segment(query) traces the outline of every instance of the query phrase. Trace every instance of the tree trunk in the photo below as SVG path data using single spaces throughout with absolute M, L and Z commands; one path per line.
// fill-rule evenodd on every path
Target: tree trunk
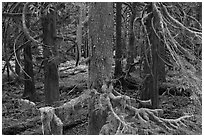
M 9 24 L 6 25 L 6 22 L 8 22 L 8 20 L 4 20 L 2 23 L 4 24 L 2 24 L 3 34 L 3 38 L 2 39 L 4 50 L 1 50 L 4 52 L 5 56 L 6 67 L 5 70 L 6 68 L 7 80 L 10 81 L 9 67 L 8 63 L 9 65 L 8 54 L 9 54 L 8 47 L 8 41 L 7 41 L 9 33 L 8 34 Z M 4 69 L 3 72 L 5 71 Z
M 90 89 L 96 89 L 100 94 L 101 90 L 101 87 L 103 83 L 104 80 L 110 80 L 111 78 L 112 64 L 113 58 L 112 51 L 113 23 L 113 4 L 111 3 L 92 3 L 92 5 L 90 11 L 91 17 L 90 15 L 89 34 L 89 42 L 90 52 L 89 56 L 91 59 L 89 65 L 89 80 L 88 85 Z M 107 114 L 107 110 L 96 110 L 96 105 L 98 102 L 98 95 L 93 95 L 92 100 L 90 100 L 89 105 L 89 115 L 88 130 L 88 134 L 93 135 L 98 135 L 102 127 L 106 122 Z
M 76 31 L 77 35 L 76 40 L 77 40 L 77 44 L 78 52 L 76 52 L 77 56 L 76 55 L 77 59 L 76 66 L 77 66 L 81 58 L 81 54 L 82 44 L 82 22 L 83 8 L 84 7 L 80 6 L 79 11 L 79 23 L 77 25 L 77 33 Z
M 136 7 L 136 3 L 134 2 L 132 5 L 132 7 L 133 11 L 131 16 L 130 19 L 129 35 L 129 41 L 127 49 L 128 50 L 127 53 L 127 62 L 126 69 L 129 69 L 130 65 L 134 63 L 134 50 L 135 52 L 134 48 L 134 44 L 135 38 L 134 34 L 133 27 L 134 20 L 136 16 L 136 12 L 135 7 Z
M 145 54 L 144 57 L 144 70 L 143 68 L 145 78 L 142 90 L 141 96 L 141 100 L 147 100 L 151 99 L 151 92 L 153 88 L 152 85 L 153 87 L 152 83 L 153 83 L 152 79 L 153 81 L 151 74 L 151 66 L 150 62 L 151 64 L 150 59 L 151 61 L 150 55 L 150 53 L 151 55 L 150 50 L 146 50 L 148 49 L 150 45 L 149 45 L 147 40 L 143 43 L 145 43 L 143 49 L 143 53 Z M 152 14 L 151 17 L 149 17 L 146 21 L 144 25 L 145 25 L 147 29 L 149 27 L 151 26 L 151 22 Z M 151 8 L 149 5 L 146 12 L 148 13 L 151 12 Z
M 24 74 L 24 91 L 22 97 L 23 98 L 24 98 L 28 99 L 32 101 L 36 101 L 37 98 L 36 93 L 35 87 L 34 76 L 32 60 L 31 43 L 30 41 L 29 43 L 27 43 L 24 49 L 24 71 L 28 74 Z M 30 26 L 29 19 L 28 20 L 27 24 L 28 28 Z M 26 36 L 24 39 L 25 43 L 27 40 Z
M 24 79 L 25 77 L 24 84 L 24 91 L 22 97 L 28 99 L 32 101 L 36 101 L 36 92 L 35 88 L 34 75 L 33 70 L 32 57 L 31 48 L 31 44 L 30 42 L 25 46 L 24 51 L 24 71 L 28 74 L 24 74 Z M 27 39 L 24 40 L 27 41 Z M 30 78 L 28 77 L 29 75 L 30 77 Z
M 122 63 L 121 65 L 122 59 L 122 49 L 121 34 L 121 27 L 122 23 L 121 25 L 122 18 L 121 13 L 122 7 L 122 3 L 118 2 L 116 4 L 116 41 L 115 56 L 115 75 L 114 73 L 115 77 L 116 77 L 120 76 L 122 73 Z
M 16 51 L 16 53 L 17 60 L 16 61 L 15 59 L 15 72 L 19 77 L 20 73 L 20 67 L 18 63 L 17 62 L 18 59 L 19 62 L 20 60 L 20 52 L 18 51 Z
M 45 100 L 46 104 L 52 105 L 53 104 L 57 101 L 59 101 L 59 87 L 58 68 L 58 63 L 57 58 L 58 54 L 57 49 L 58 49 L 56 43 L 55 44 L 56 32 L 56 11 L 50 11 L 50 13 L 48 13 L 42 18 L 43 34 L 43 42 L 45 46 L 43 46 L 43 53 L 45 61 L 44 62 L 44 84 L 45 96 Z
M 19 63 L 20 61 L 20 51 L 18 51 L 20 50 L 16 51 L 15 66 L 15 72 L 17 75 L 18 76 L 14 78 L 16 79 L 14 80 L 17 85 L 21 84 L 20 83 L 20 75 L 21 77 L 20 72 L 21 71 Z M 17 27 L 15 30 L 15 36 L 16 38 L 19 34 L 19 30 Z M 19 41 L 18 43 L 17 41 L 15 49 L 16 47 L 17 49 L 19 45 Z
M 148 13 L 152 11 L 153 12 L 152 15 L 149 16 L 145 24 L 146 25 L 148 37 L 150 41 L 151 45 L 151 53 L 150 52 L 147 52 L 147 58 L 149 63 L 145 62 L 144 68 L 144 72 L 147 77 L 146 78 L 144 82 L 143 89 L 144 89 L 141 95 L 141 99 L 144 100 L 151 99 L 152 103 L 152 108 L 154 108 L 154 109 L 159 107 L 158 96 L 158 89 L 159 71 L 160 70 L 159 68 L 160 66 L 158 65 L 159 63 L 158 51 L 160 46 L 162 46 L 160 40 L 156 35 L 153 29 L 151 24 L 152 18 L 154 19 L 153 21 L 154 27 L 157 27 L 154 29 L 158 30 L 157 28 L 161 26 L 159 26 L 159 22 L 160 18 L 157 16 L 159 16 L 156 11 L 156 5 L 155 7 L 154 3 L 150 3 L 150 4 L 147 10 Z M 150 53 L 152 56 L 152 58 L 150 57 Z M 150 46 L 149 44 L 148 46 Z M 154 18 L 153 17 L 154 15 Z M 148 42 L 147 43 L 148 45 Z
M 166 81 L 166 77 L 165 64 L 163 60 L 165 60 L 165 55 L 166 51 L 165 50 L 165 45 L 164 44 L 161 40 L 157 41 L 161 44 L 158 45 L 158 55 L 159 53 L 158 64 L 157 65 L 159 66 L 158 69 L 159 74 L 158 72 L 159 77 L 158 75 L 159 79 L 157 79 L 161 82 L 165 82 Z

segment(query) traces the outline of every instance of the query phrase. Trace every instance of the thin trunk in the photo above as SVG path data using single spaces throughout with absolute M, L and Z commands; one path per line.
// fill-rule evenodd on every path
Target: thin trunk
M 85 34 L 85 51 L 84 49 L 85 54 L 85 58 L 87 58 L 89 53 L 88 52 L 88 34 Z
M 32 60 L 31 43 L 30 41 L 29 43 L 27 43 L 24 49 L 24 71 L 28 74 L 24 74 L 24 91 L 22 97 L 28 99 L 32 101 L 36 101 L 37 98 L 36 93 L 35 87 L 34 76 L 33 67 Z M 29 28 L 30 25 L 29 20 L 29 18 L 27 23 L 26 23 Z M 25 43 L 27 40 L 26 36 L 24 39 Z
M 76 64 L 77 66 L 81 58 L 81 54 L 82 42 L 82 19 L 83 9 L 81 5 L 79 11 L 80 9 L 79 13 L 80 11 L 79 16 L 79 24 L 77 26 L 77 38 L 76 38 L 77 40 L 77 44 L 78 52 L 76 52 L 77 54 L 76 58 L 77 56 L 77 60 Z
M 95 89 L 99 92 L 101 92 L 101 87 L 103 83 L 104 80 L 110 80 L 111 78 L 112 64 L 113 59 L 112 50 L 113 45 L 112 41 L 113 33 L 113 7 L 112 3 L 92 3 L 91 9 L 90 12 L 91 16 L 89 27 L 89 41 L 90 53 L 89 57 L 91 57 L 90 63 L 89 66 L 89 80 L 88 84 L 90 89 Z M 94 135 L 98 135 L 102 127 L 106 122 L 107 114 L 107 110 L 97 110 L 96 108 L 96 104 L 99 103 L 98 97 L 100 96 L 94 94 L 89 103 L 89 111 L 88 134 Z
M 19 62 L 20 60 L 20 52 L 18 51 L 16 51 L 16 53 L 17 60 L 16 61 L 15 59 L 15 72 L 19 77 L 20 73 L 20 67 L 18 63 L 17 62 L 18 59 Z
M 6 68 L 7 72 L 6 70 L 7 74 L 7 78 L 9 82 L 10 80 L 9 68 L 8 63 L 9 65 L 8 55 L 9 51 L 8 50 L 8 46 L 7 42 L 8 44 L 7 39 L 8 33 L 9 25 L 4 22 L 9 22 L 9 20 L 4 20 L 3 25 L 4 26 L 3 29 L 3 34 L 2 32 L 3 35 L 4 51 L 3 51 L 5 55 Z
M 27 74 L 24 74 L 25 81 L 24 82 L 24 92 L 22 97 L 28 99 L 32 101 L 35 101 L 36 99 L 36 95 L 35 84 L 34 80 L 33 65 L 31 61 L 32 61 L 31 47 L 31 43 L 29 43 L 25 46 L 24 51 L 24 68 L 26 69 L 24 69 Z M 31 79 L 27 76 L 28 74 L 31 78 Z M 27 39 L 24 40 L 27 41 Z
M 15 59 L 15 72 L 18 76 L 15 78 L 15 82 L 19 82 L 20 72 L 20 66 L 18 62 L 20 62 L 20 51 L 16 51 L 16 58 L 18 59 Z M 18 27 L 15 32 L 15 34 L 19 35 L 18 34 L 19 32 Z M 18 46 L 20 44 L 15 44 Z M 19 47 L 15 47 L 17 48 Z M 16 37 L 17 37 L 18 36 L 16 36 Z
M 122 73 L 122 63 L 121 65 L 122 59 L 122 49 L 121 34 L 121 28 L 122 22 L 121 24 L 122 19 L 121 12 L 122 7 L 122 3 L 118 2 L 116 4 L 116 42 L 115 57 L 115 75 L 114 73 L 115 77 L 116 77 L 120 76 Z
M 127 62 L 126 69 L 130 69 L 129 68 L 131 65 L 132 64 L 134 63 L 134 50 L 135 52 L 134 48 L 134 44 L 135 38 L 133 30 L 133 26 L 134 20 L 136 16 L 136 12 L 135 7 L 136 7 L 136 3 L 134 2 L 132 5 L 133 12 L 130 18 L 130 22 L 129 33 L 129 41 L 127 49 L 128 50 L 127 53 Z

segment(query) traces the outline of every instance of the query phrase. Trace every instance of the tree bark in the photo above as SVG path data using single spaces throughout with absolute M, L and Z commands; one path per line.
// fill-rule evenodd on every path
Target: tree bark
M 156 10 L 156 5 L 155 7 L 154 3 L 149 3 L 147 10 L 148 14 L 150 11 L 152 15 L 149 16 L 145 24 L 149 40 L 151 44 L 151 53 L 149 52 L 147 52 L 147 59 L 149 63 L 145 60 L 144 71 L 145 75 L 147 76 L 144 82 L 143 89 L 144 89 L 141 95 L 141 99 L 144 100 L 151 99 L 152 103 L 152 108 L 158 108 L 159 106 L 158 95 L 159 97 L 158 90 L 158 83 L 160 70 L 159 67 L 161 66 L 157 65 L 161 62 L 159 62 L 158 51 L 160 46 L 162 46 L 160 40 L 155 33 L 152 27 L 152 17 L 153 19 L 153 23 L 156 30 L 159 26 L 159 22 L 160 18 L 157 16 L 159 16 Z M 149 55 L 151 54 L 152 56 Z M 149 44 L 148 46 L 150 46 Z M 147 43 L 148 45 L 148 42 Z
M 158 55 L 159 53 L 158 64 L 156 64 L 160 67 L 158 67 L 159 71 L 158 69 L 159 74 L 158 72 L 159 77 L 158 75 L 159 79 L 157 79 L 161 82 L 165 82 L 166 81 L 166 77 L 165 64 L 163 60 L 162 59 L 166 60 L 165 59 L 165 55 L 166 51 L 165 50 L 165 45 L 164 44 L 160 39 L 159 42 L 160 43 L 158 47 Z
M 151 61 L 150 53 L 151 55 L 150 50 L 146 50 L 151 46 L 148 43 L 147 39 L 144 43 L 145 43 L 143 50 L 144 55 L 145 53 L 144 58 L 145 58 L 144 61 L 144 70 L 143 68 L 145 78 L 142 90 L 141 96 L 141 100 L 149 100 L 151 95 L 151 92 L 153 88 L 152 85 L 153 87 L 152 83 L 153 83 L 152 79 L 153 81 L 151 74 L 151 66 L 150 62 L 151 64 L 150 59 Z M 144 25 L 145 25 L 147 29 L 151 26 L 151 22 L 152 14 L 151 17 L 149 17 L 146 21 Z M 147 8 L 147 12 L 146 10 L 147 13 L 151 12 L 152 9 L 149 5 Z M 145 30 L 144 31 L 145 33 Z
M 52 105 L 53 104 L 57 101 L 59 101 L 59 83 L 57 57 L 58 55 L 57 46 L 55 42 L 56 34 L 56 11 L 50 11 L 50 13 L 46 13 L 48 14 L 42 17 L 43 35 L 43 45 L 44 43 L 43 49 L 43 53 L 45 61 L 44 62 L 44 84 L 45 100 L 46 104 Z
M 88 85 L 90 89 L 95 89 L 99 92 L 101 92 L 101 87 L 103 83 L 104 80 L 110 80 L 111 78 L 112 63 L 113 59 L 112 50 L 113 24 L 113 7 L 112 3 L 106 3 L 92 3 L 92 5 L 90 11 L 91 17 L 90 15 L 89 34 L 89 44 L 90 50 L 89 55 L 90 59 L 89 68 L 89 78 Z M 88 130 L 88 134 L 94 135 L 98 135 L 102 127 L 106 122 L 107 114 L 107 110 L 96 110 L 96 105 L 98 102 L 98 95 L 93 95 L 89 103 L 89 115 Z
M 19 51 L 16 51 L 16 55 L 17 59 L 16 61 L 15 59 L 15 73 L 18 75 L 20 75 L 20 67 L 18 63 L 17 64 L 17 60 L 21 60 L 20 59 L 20 55 Z
M 24 76 L 25 80 L 24 81 L 24 91 L 22 97 L 28 99 L 32 101 L 36 101 L 36 92 L 35 87 L 34 76 L 33 69 L 32 58 L 31 47 L 31 43 L 29 42 L 24 49 L 24 69 L 27 74 L 27 76 L 25 73 Z M 27 77 L 28 74 L 31 78 L 31 80 L 28 76 Z M 27 39 L 24 40 L 27 41 Z
M 121 12 L 122 8 L 122 4 L 121 2 L 117 2 L 116 5 L 116 41 L 115 56 L 115 75 L 114 73 L 115 77 L 116 77 L 120 76 L 122 73 L 122 63 L 121 65 L 122 59 L 122 49 L 121 34 L 121 28 L 122 22 L 121 24 L 122 19 Z
M 32 60 L 31 43 L 32 42 L 28 42 L 25 47 L 24 50 L 24 69 L 27 74 L 24 74 L 24 91 L 22 97 L 23 98 L 24 98 L 28 99 L 32 101 L 36 101 L 37 98 L 36 93 L 35 87 L 34 76 Z M 29 18 L 27 23 L 26 23 L 28 27 L 30 26 L 29 23 L 30 25 Z M 26 42 L 28 40 L 25 36 L 24 41 Z M 30 77 L 30 78 L 28 77 L 29 75 Z
M 133 2 L 132 7 L 133 11 L 131 16 L 130 19 L 129 35 L 129 41 L 127 49 L 128 50 L 127 53 L 128 54 L 127 57 L 127 61 L 126 70 L 127 68 L 128 70 L 131 65 L 132 64 L 134 63 L 134 50 L 135 52 L 134 45 L 135 38 L 134 34 L 133 27 L 134 20 L 136 16 L 136 9 L 135 11 L 136 4 L 137 3 Z

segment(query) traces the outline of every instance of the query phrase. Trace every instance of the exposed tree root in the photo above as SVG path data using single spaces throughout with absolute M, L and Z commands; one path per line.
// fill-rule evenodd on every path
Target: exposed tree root
M 119 124 L 115 122 L 114 123 L 110 121 L 102 128 L 101 133 L 102 134 L 113 134 L 113 132 L 109 133 L 110 129 L 108 129 L 116 126 L 117 127 L 115 130 L 115 134 L 138 134 L 138 133 L 142 128 L 146 129 L 146 132 L 148 132 L 152 133 L 151 129 L 147 128 L 153 123 L 158 126 L 160 130 L 162 129 L 168 132 L 172 132 L 182 127 L 182 126 L 187 127 L 183 122 L 184 122 L 186 118 L 189 118 L 193 116 L 191 115 L 186 115 L 176 119 L 167 119 L 160 117 L 163 113 L 163 110 L 161 109 L 137 108 L 136 108 L 129 103 L 130 97 L 121 95 L 117 96 L 115 96 L 110 92 L 111 88 L 109 86 L 109 89 L 107 89 L 108 96 L 106 96 L 106 101 L 109 109 L 112 115 L 112 119 L 114 118 L 118 120 Z M 118 105 L 117 104 L 114 108 L 110 100 L 112 100 L 112 102 L 116 101 Z M 130 115 L 134 116 L 130 118 Z M 122 103 L 123 105 L 119 104 Z
M 184 123 L 185 119 L 193 116 L 191 115 L 186 115 L 176 119 L 167 119 L 160 117 L 163 113 L 163 109 L 135 108 L 131 103 L 132 98 L 118 93 L 116 97 L 112 92 L 114 87 L 110 83 L 109 88 L 107 85 L 103 85 L 102 88 L 103 94 L 100 94 L 95 90 L 88 90 L 80 96 L 60 106 L 55 108 L 51 107 L 44 107 L 39 109 L 41 113 L 41 117 L 42 127 L 43 134 L 62 134 L 63 130 L 63 124 L 72 119 L 71 114 L 72 113 L 76 112 L 81 114 L 79 110 L 83 107 L 83 105 L 91 96 L 91 94 L 100 95 L 99 100 L 96 105 L 98 106 L 97 109 L 104 109 L 108 108 L 109 112 L 109 117 L 107 123 L 102 128 L 100 134 L 139 134 L 142 130 L 143 134 L 154 134 L 154 129 L 152 129 L 151 125 L 157 126 L 158 130 L 165 131 L 168 133 L 170 133 L 179 129 L 183 126 L 184 127 L 188 127 Z M 137 102 L 150 104 L 151 101 L 134 100 Z M 24 103 L 31 106 L 36 108 L 32 102 L 25 101 Z M 57 116 L 55 113 L 56 110 Z

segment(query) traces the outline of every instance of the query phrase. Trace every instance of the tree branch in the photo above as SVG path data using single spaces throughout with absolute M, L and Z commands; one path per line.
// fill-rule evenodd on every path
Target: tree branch
M 187 33 L 192 37 L 196 36 L 200 38 L 201 40 L 202 33 L 193 31 L 184 26 L 184 25 L 172 17 L 168 12 L 166 7 L 162 4 L 161 5 L 161 13 L 162 13 L 164 18 L 168 19 L 172 23 L 178 27 L 180 28 Z
M 29 31 L 26 25 L 26 16 L 25 18 L 26 14 L 26 10 L 28 6 L 30 3 L 28 2 L 24 5 L 23 10 L 22 19 L 23 31 L 26 37 L 30 40 L 36 44 L 40 44 L 40 42 L 34 39 L 29 33 Z

